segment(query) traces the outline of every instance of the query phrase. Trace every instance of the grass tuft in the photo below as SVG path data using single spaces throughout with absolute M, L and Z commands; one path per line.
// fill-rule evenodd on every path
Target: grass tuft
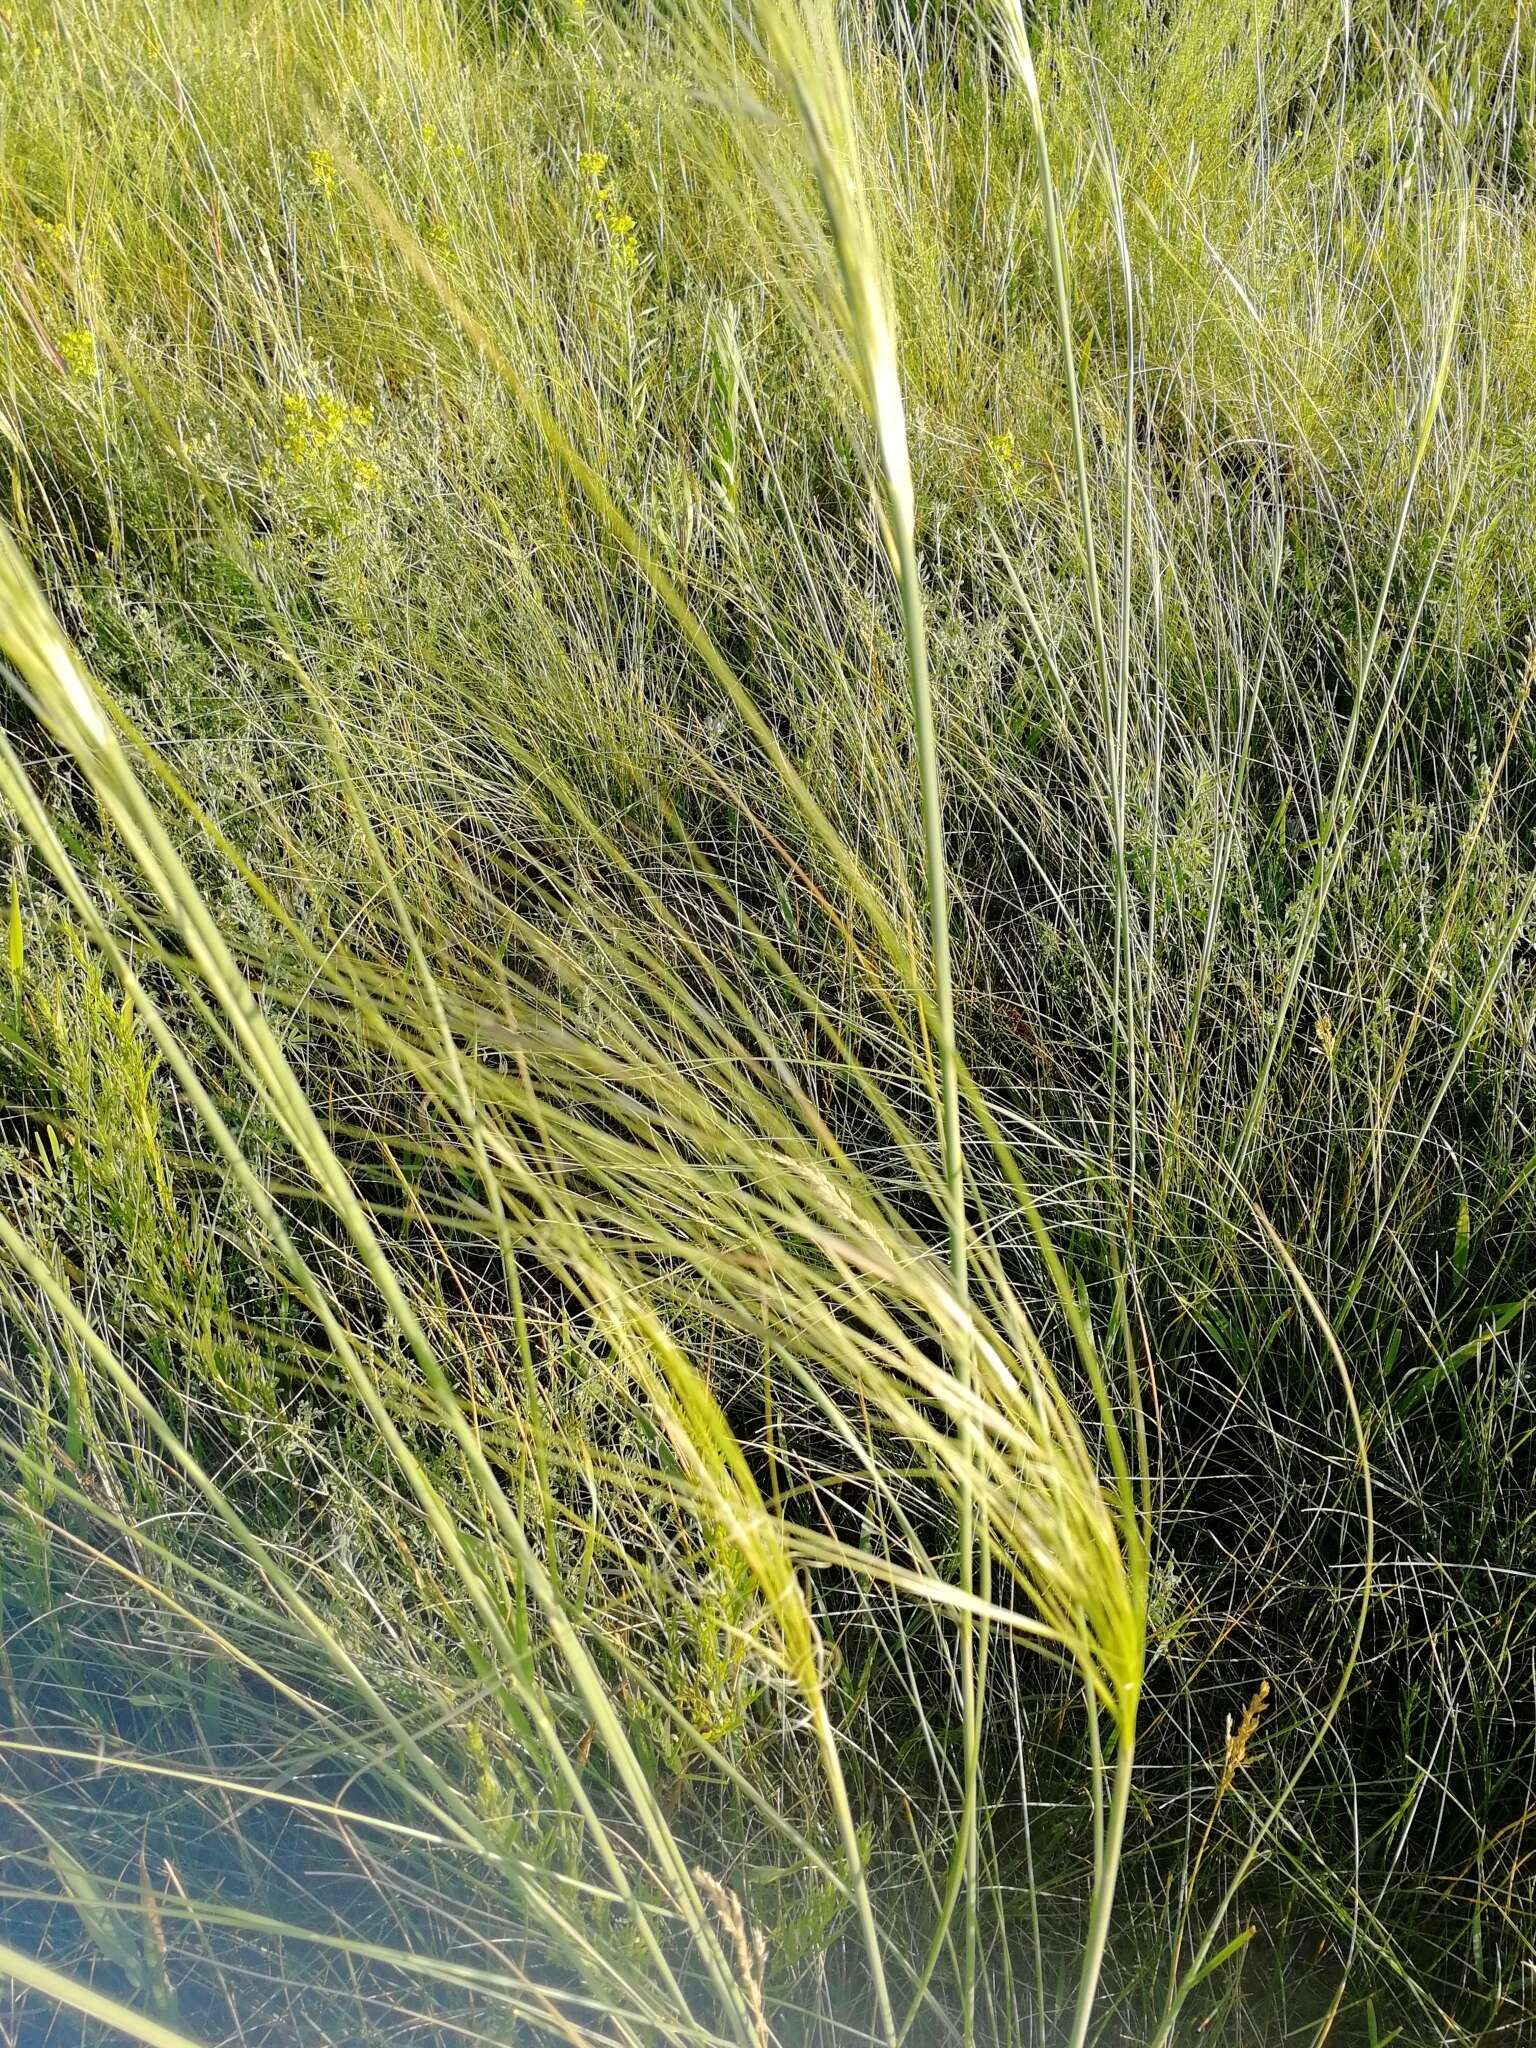
M 783 0 L 677 5 L 17 0 L 0 23 L 0 419 L 9 533 L 0 546 L 0 811 L 7 829 L 0 1063 L 0 2039 L 173 2043 L 997 2044 L 1519 2041 L 1532 2026 L 1530 1316 L 1536 1223 L 1531 790 L 1536 43 L 1518 8 L 1218 0 L 938 11 Z

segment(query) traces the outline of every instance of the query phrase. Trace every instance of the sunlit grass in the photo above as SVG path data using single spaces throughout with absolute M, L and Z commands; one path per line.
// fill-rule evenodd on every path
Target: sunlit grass
M 1530 745 L 1531 25 L 1500 10 L 1188 3 L 940 17 L 781 4 L 610 16 L 600 8 L 22 5 L 4 42 L 0 412 L 13 534 L 0 563 L 8 929 L 0 999 L 0 1399 L 4 1402 L 0 2026 L 168 2041 L 980 2042 L 1517 2038 L 1536 1952 L 1522 1882 L 1532 1718 L 1525 1338 L 1531 1267 Z

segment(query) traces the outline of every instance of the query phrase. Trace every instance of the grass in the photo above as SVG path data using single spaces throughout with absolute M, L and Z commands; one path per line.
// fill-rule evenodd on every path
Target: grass
M 0 551 L 7 941 L 0 995 L 0 2038 L 32 2041 L 739 2043 L 1517 2042 L 1532 2025 L 1530 1307 L 1533 1263 L 1532 692 L 1536 26 L 1508 5 L 1116 0 L 969 15 L 768 0 L 733 11 L 405 0 L 365 5 L 21 0 L 0 23 L 0 405 L 12 535 Z

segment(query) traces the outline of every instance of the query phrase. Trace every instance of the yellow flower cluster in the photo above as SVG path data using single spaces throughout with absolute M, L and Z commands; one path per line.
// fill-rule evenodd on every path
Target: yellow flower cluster
M 284 453 L 295 467 L 339 469 L 357 491 L 371 491 L 383 481 L 380 466 L 359 445 L 359 434 L 372 423 L 371 407 L 351 405 L 324 391 L 313 400 L 301 393 L 284 394 L 281 443 Z
M 593 212 L 603 228 L 616 263 L 621 269 L 632 272 L 637 266 L 636 221 L 622 207 L 615 197 L 613 185 L 604 177 L 610 165 L 607 153 L 585 150 L 578 159 L 578 168 L 586 183 Z
M 424 122 L 420 130 L 420 140 L 424 153 L 432 159 L 435 172 L 451 174 L 469 162 L 465 147 L 455 142 L 445 142 L 436 123 Z M 452 227 L 436 208 L 435 195 L 442 187 L 434 176 L 434 199 L 428 201 L 420 232 L 423 246 L 435 255 L 446 256 L 454 251 L 455 239 Z
M 491 1764 L 482 1732 L 478 1726 L 471 1723 L 468 1730 L 468 1749 L 479 1771 L 478 1789 L 482 1808 L 487 1814 L 494 1815 L 501 1809 L 503 1796 L 501 1787 Z
M 1004 430 L 988 437 L 987 446 L 1003 482 L 1008 489 L 1012 491 L 1019 489 L 1022 477 L 1022 463 L 1017 453 L 1014 435 L 1011 431 Z
M 60 337 L 58 345 L 59 353 L 71 378 L 85 382 L 94 381 L 98 372 L 98 361 L 95 337 L 90 330 L 81 328 L 69 331 Z
M 333 153 L 328 148 L 314 147 L 309 150 L 307 158 L 307 181 L 311 188 L 328 200 L 333 197 L 337 183 L 337 169 Z

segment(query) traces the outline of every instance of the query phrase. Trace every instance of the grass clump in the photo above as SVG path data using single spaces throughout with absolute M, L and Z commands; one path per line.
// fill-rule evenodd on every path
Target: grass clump
M 9 922 L 0 1015 L 2 2025 L 18 2040 L 1049 2043 L 1520 2039 L 1536 1957 L 1523 1873 L 1533 1718 L 1525 1346 L 1532 1273 L 1530 699 L 1531 97 L 1530 25 L 1507 10 L 1194 1 L 958 14 L 780 4 L 623 11 L 25 0 L 0 50 L 3 429 L 12 533 L 0 553 Z

